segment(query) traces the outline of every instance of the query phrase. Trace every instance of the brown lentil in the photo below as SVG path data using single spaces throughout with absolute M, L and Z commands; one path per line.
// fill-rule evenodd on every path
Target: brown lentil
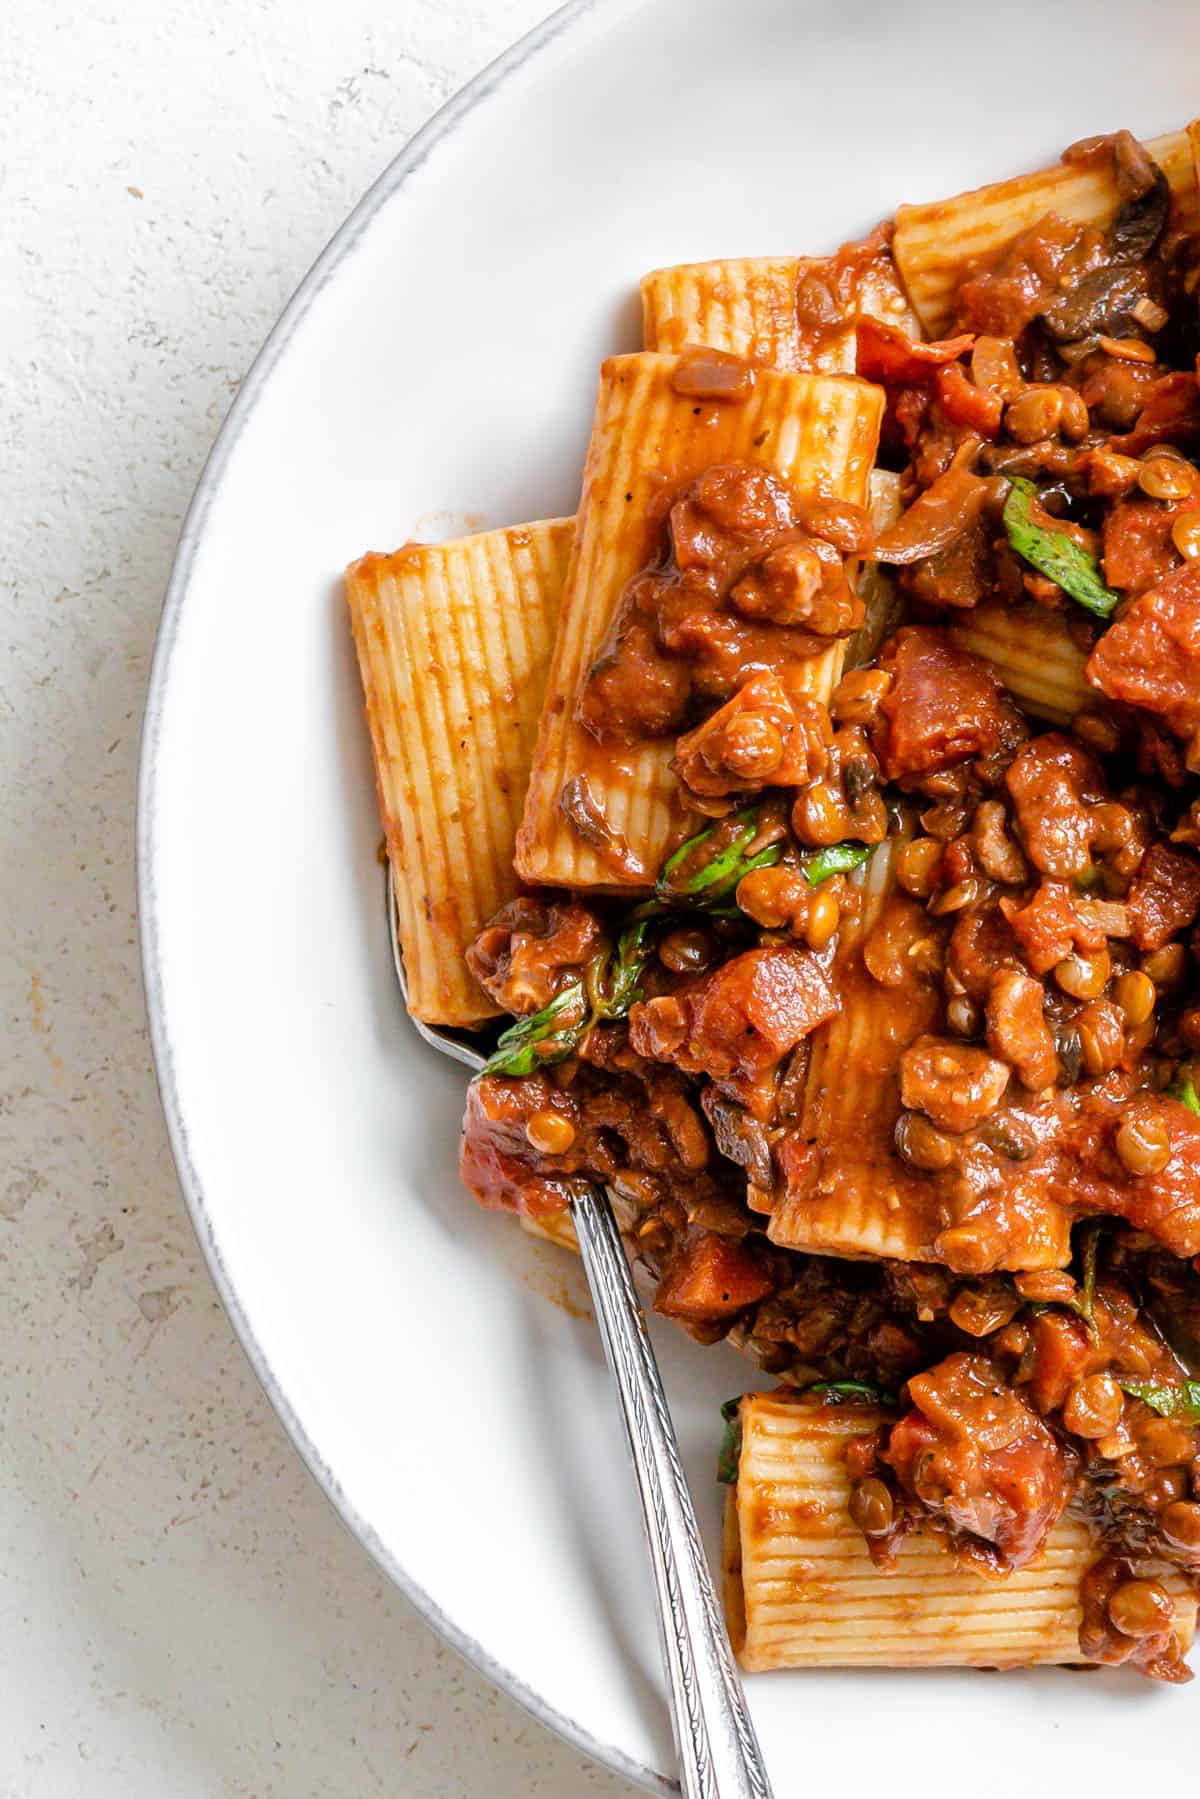
M 804 938 L 810 949 L 817 950 L 824 948 L 838 930 L 840 919 L 840 903 L 838 894 L 834 891 L 822 890 L 814 896 L 804 926 Z
M 888 671 L 880 669 L 859 669 L 846 674 L 835 689 L 830 702 L 830 716 L 839 724 L 868 724 L 873 721 L 893 682 L 893 677 Z
M 1122 974 L 1114 984 L 1113 997 L 1128 1026 L 1141 1026 L 1150 1019 L 1154 1011 L 1157 995 L 1153 980 L 1143 971 L 1134 970 Z
M 1084 1008 L 1075 1021 L 1075 1027 L 1079 1036 L 1083 1066 L 1087 1073 L 1094 1076 L 1106 1074 L 1117 1066 L 1124 1052 L 1124 1037 L 1121 1016 L 1116 1007 L 1109 1001 L 1095 1001 Z
M 1098 341 L 1098 348 L 1114 358 L 1131 361 L 1152 363 L 1157 360 L 1156 353 L 1153 347 L 1140 338 L 1132 337 L 1115 338 L 1107 336 L 1101 336 Z
M 1054 971 L 1055 983 L 1071 997 L 1086 1000 L 1098 998 L 1107 986 L 1111 973 L 1111 961 L 1106 949 L 1088 953 L 1074 953 L 1058 964 Z
M 826 782 L 816 782 L 798 795 L 793 811 L 793 827 L 800 840 L 815 847 L 826 847 L 843 841 L 848 834 L 849 815 L 839 793 Z
M 747 780 L 763 780 L 778 768 L 783 759 L 784 747 L 780 733 L 769 720 L 748 713 L 731 721 L 724 731 L 721 743 L 721 759 L 733 772 Z
M 979 896 L 980 884 L 973 876 L 957 883 L 933 896 L 928 903 L 928 911 L 935 916 L 941 916 L 960 911 L 974 903 Z
M 1057 433 L 1063 410 L 1062 392 L 1054 386 L 1033 386 L 1008 404 L 1004 416 L 1004 425 L 1009 436 L 1019 443 L 1028 444 L 1039 442 Z
M 566 1153 L 574 1145 L 576 1130 L 571 1121 L 560 1113 L 548 1110 L 541 1110 L 531 1114 L 525 1125 L 525 1134 L 532 1147 L 541 1154 L 558 1155 Z
M 974 1337 L 984 1337 L 1007 1326 L 1015 1315 L 1018 1303 L 1015 1293 L 1005 1287 L 981 1288 L 963 1287 L 955 1296 L 949 1308 L 950 1318 L 957 1328 Z
M 807 915 L 811 891 L 801 872 L 792 868 L 775 866 L 753 870 L 743 876 L 736 889 L 736 905 L 766 930 L 781 930 L 802 922 Z M 664 949 L 677 933 L 664 940 Z
M 700 972 L 710 965 L 716 955 L 716 946 L 708 933 L 700 929 L 684 927 L 670 932 L 661 942 L 658 950 L 659 960 L 672 972 L 682 974 Z M 762 870 L 753 873 L 766 873 L 772 871 Z
M 997 1351 L 1006 1356 L 1019 1360 L 1027 1352 L 1030 1341 L 1030 1335 L 1028 1327 L 1017 1319 L 1002 1329 L 995 1346 Z
M 848 1507 L 850 1517 L 865 1536 L 884 1536 L 891 1529 L 894 1521 L 894 1502 L 887 1485 L 877 1477 L 869 1476 L 857 1482 L 852 1486 Z
M 1052 1269 L 1023 1271 L 1015 1276 L 1014 1285 L 1022 1299 L 1038 1303 L 1069 1303 L 1075 1299 L 1077 1290 L 1075 1279 L 1066 1270 Z
M 1117 1129 L 1115 1140 L 1116 1152 L 1123 1166 L 1134 1176 L 1142 1177 L 1160 1172 L 1170 1160 L 1170 1139 L 1166 1125 L 1157 1115 L 1139 1115 L 1134 1118 L 1126 1117 Z
M 1200 511 L 1189 510 L 1178 515 L 1172 526 L 1172 541 L 1179 554 L 1189 561 L 1200 558 Z
M 1195 489 L 1196 471 L 1178 455 L 1166 453 L 1162 447 L 1150 452 L 1143 458 L 1138 476 L 1138 485 L 1148 497 L 1165 501 L 1175 501 L 1188 497 Z
M 935 1172 L 950 1166 L 955 1158 L 955 1150 L 951 1139 L 939 1130 L 924 1116 L 915 1112 L 903 1112 L 897 1122 L 895 1133 L 896 1148 L 901 1157 L 911 1165 L 925 1172 Z
M 1193 1430 L 1187 1425 L 1170 1418 L 1154 1417 L 1137 1426 L 1137 1443 L 1140 1453 L 1156 1468 L 1171 1467 L 1188 1461 L 1195 1453 L 1195 1439 Z
M 897 856 L 897 881 L 902 889 L 914 898 L 925 899 L 932 893 L 936 871 L 943 854 L 943 845 L 934 838 L 922 836 L 904 845 Z
M 1183 944 L 1176 942 L 1143 956 L 1140 968 L 1159 986 L 1168 986 L 1177 982 L 1184 975 L 1187 959 L 1187 951 Z
M 934 1247 L 938 1255 L 955 1271 L 973 1274 L 982 1274 L 994 1267 L 1003 1249 L 1003 1240 L 985 1223 L 957 1225 L 942 1231 L 936 1239 Z
M 1108 1435 L 1120 1422 L 1125 1396 L 1112 1374 L 1100 1373 L 1079 1381 L 1070 1390 L 1062 1410 L 1063 1423 L 1069 1431 L 1086 1439 L 1097 1439 Z
M 1187 1479 L 1182 1469 L 1170 1465 L 1157 1470 L 1144 1487 L 1145 1504 L 1153 1511 L 1160 1512 L 1168 1505 L 1184 1497 L 1187 1489 Z
M 1139 1638 L 1158 1634 L 1170 1628 L 1174 1617 L 1174 1605 L 1169 1595 L 1158 1581 L 1136 1579 L 1124 1582 L 1115 1588 L 1108 1601 L 1108 1615 L 1115 1628 L 1125 1636 Z
M 1169 1504 L 1163 1511 L 1160 1521 L 1163 1532 L 1172 1543 L 1189 1550 L 1200 1549 L 1200 1502 L 1181 1500 Z
M 1063 404 L 1059 428 L 1063 437 L 1072 442 L 1078 442 L 1086 436 L 1090 428 L 1090 417 L 1088 408 L 1080 393 L 1076 389 L 1064 386 L 1059 389 Z

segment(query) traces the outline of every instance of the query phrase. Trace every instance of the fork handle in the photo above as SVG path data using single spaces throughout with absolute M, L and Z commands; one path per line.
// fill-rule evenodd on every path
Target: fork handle
M 609 1367 L 615 1380 L 638 1486 L 656 1588 L 661 1636 L 684 1799 L 771 1799 L 771 1791 L 716 1598 L 659 1373 L 612 1208 L 605 1192 L 595 1187 L 572 1203 L 572 1214 Z

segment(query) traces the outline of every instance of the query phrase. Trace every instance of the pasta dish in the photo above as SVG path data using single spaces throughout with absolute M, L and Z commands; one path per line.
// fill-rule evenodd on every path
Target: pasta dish
M 761 1373 L 724 1416 L 725 1598 L 734 1647 L 748 1670 L 808 1665 L 1123 1664 L 1166 1682 L 1187 1680 L 1200 1562 L 1200 126 L 1143 144 L 1125 131 L 1075 144 L 1054 168 L 937 203 L 901 206 L 893 219 L 829 257 L 759 256 L 656 270 L 643 279 L 644 349 L 604 361 L 577 514 L 361 558 L 347 578 L 412 1011 L 421 1020 L 477 1031 L 489 1060 L 468 1091 L 460 1170 L 474 1199 L 569 1247 L 571 1195 L 601 1183 L 660 1311 L 704 1347 L 728 1338 Z

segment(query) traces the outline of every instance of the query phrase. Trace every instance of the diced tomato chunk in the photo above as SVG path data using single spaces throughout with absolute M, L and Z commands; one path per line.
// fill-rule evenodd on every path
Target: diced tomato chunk
M 654 1301 L 657 1312 L 695 1323 L 724 1320 L 767 1297 L 774 1290 L 771 1277 L 749 1247 L 697 1226 L 681 1241 L 665 1271 Z
M 1158 841 L 1147 850 L 1138 868 L 1127 897 L 1131 934 L 1136 947 L 1144 951 L 1158 950 L 1192 923 L 1200 912 L 1200 862 L 1193 854 Z
M 935 380 L 941 367 L 955 362 L 974 347 L 974 335 L 966 334 L 947 340 L 930 343 L 914 341 L 904 332 L 868 315 L 860 318 L 857 324 L 857 372 L 865 378 L 887 385 L 910 385 L 927 384 Z
M 1024 905 L 1010 896 L 1003 896 L 999 902 L 1028 965 L 1034 974 L 1042 976 L 1071 954 L 1076 942 L 1077 913 L 1074 892 L 1066 882 L 1048 880 L 1042 882 L 1030 900 Z
M 570 1178 L 578 1165 L 572 1158 L 560 1158 L 562 1172 L 543 1173 L 531 1156 L 524 1126 L 532 1112 L 569 1108 L 569 1102 L 562 1102 L 544 1076 L 536 1075 L 520 1080 L 484 1076 L 469 1086 L 460 1152 L 460 1175 L 466 1188 L 484 1209 L 508 1210 L 538 1219 L 550 1216 L 568 1204 L 578 1184 Z
M 1152 1116 L 1166 1126 L 1170 1147 L 1169 1160 L 1159 1172 L 1126 1178 L 1126 1202 L 1121 1211 L 1135 1229 L 1150 1233 L 1174 1255 L 1183 1259 L 1200 1254 L 1200 1118 L 1175 1098 L 1158 1095 L 1138 1095 L 1125 1109 L 1124 1118 L 1133 1122 Z
M 1188 738 L 1200 727 L 1200 568 L 1192 562 L 1127 604 L 1119 617 L 1100 638 L 1088 659 L 1087 679 L 1110 699 L 1158 714 L 1177 735 Z
M 1004 403 L 1001 395 L 975 385 L 956 362 L 940 368 L 937 377 L 937 398 L 943 414 L 948 421 L 990 440 L 1000 433 Z
M 1134 428 L 1128 433 L 1110 440 L 1112 449 L 1120 453 L 1138 457 L 1157 444 L 1169 442 L 1178 445 L 1187 445 L 1200 436 L 1200 392 L 1195 375 L 1181 371 L 1172 371 L 1158 378 L 1149 392 Z
M 954 1530 L 991 1544 L 1008 1567 L 1021 1567 L 1033 1558 L 1064 1509 L 1074 1485 L 1076 1465 L 1049 1430 L 983 1356 L 958 1353 L 908 1381 L 914 1408 L 894 1426 L 883 1459 L 892 1467 L 906 1491 Z
M 1177 512 L 1177 508 L 1139 496 L 1116 503 L 1106 514 L 1103 529 L 1103 570 L 1108 585 L 1125 593 L 1137 594 L 1167 578 L 1179 567 L 1180 559 L 1172 540 L 1172 530 Z
M 1082 1319 L 1056 1308 L 1032 1317 L 1030 1324 L 1032 1342 L 1031 1357 L 1030 1395 L 1037 1410 L 1043 1414 L 1061 1408 L 1072 1386 L 1090 1369 L 1092 1357 L 1092 1346 L 1087 1327 Z
M 1019 832 L 1028 858 L 1039 871 L 1056 879 L 1070 880 L 1083 874 L 1089 866 L 1093 830 L 1092 807 L 1104 794 L 1103 780 L 1092 758 L 1073 740 L 1058 732 L 1047 733 L 1024 745 L 1007 770 L 1006 783 L 1014 801 Z
M 981 660 L 950 645 L 938 630 L 915 625 L 898 631 L 882 653 L 881 664 L 893 675 L 893 685 L 882 703 L 875 727 L 873 745 L 888 780 L 927 776 L 997 750 L 1014 726 L 1013 713 L 992 673 Z
M 771 1068 L 811 1031 L 840 1011 L 840 1003 L 822 963 L 810 952 L 787 943 L 766 945 L 736 956 L 701 979 L 692 990 L 678 999 L 654 1000 L 633 1006 L 630 1016 L 630 1042 L 637 1054 L 670 1061 L 687 1073 L 706 1073 L 719 1081 L 738 1077 L 752 1080 Z M 669 1034 L 660 1026 L 660 1012 L 670 1007 Z

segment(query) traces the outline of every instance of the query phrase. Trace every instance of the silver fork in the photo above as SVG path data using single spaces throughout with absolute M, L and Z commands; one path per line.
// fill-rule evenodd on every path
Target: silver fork
M 656 1591 L 661 1639 L 684 1799 L 771 1799 L 771 1790 L 714 1591 L 661 1380 L 612 1208 L 604 1189 L 593 1187 L 570 1204 L 572 1217 L 610 1371 L 613 1375 L 637 1483 Z M 419 1035 L 434 1049 L 478 1072 L 485 1060 L 462 1036 L 412 1019 Z M 386 886 L 389 930 L 396 976 L 407 1002 L 407 989 L 397 926 L 391 867 Z

